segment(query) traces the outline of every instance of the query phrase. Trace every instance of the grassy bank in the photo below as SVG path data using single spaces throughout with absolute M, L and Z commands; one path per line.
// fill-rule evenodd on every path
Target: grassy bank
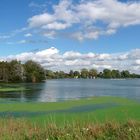
M 81 124 L 77 122 L 77 123 L 66 124 L 63 126 L 57 126 L 57 125 L 53 123 L 47 124 L 43 123 L 45 124 L 42 126 L 35 124 L 33 124 L 27 121 L 23 120 L 18 120 L 10 119 L 8 120 L 4 120 L 0 121 L 1 125 L 0 126 L 0 139 L 3 140 L 139 140 L 140 138 L 140 122 L 134 121 L 130 121 L 122 123 L 114 122 L 107 122 L 102 124 L 86 123 L 81 125 Z

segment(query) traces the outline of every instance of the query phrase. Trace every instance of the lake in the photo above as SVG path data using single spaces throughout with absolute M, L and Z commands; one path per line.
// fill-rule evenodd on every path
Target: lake
M 140 101 L 140 79 L 119 80 L 102 79 L 61 79 L 57 80 L 47 80 L 46 82 L 42 83 L 34 83 L 36 84 L 28 83 L 20 84 L 20 85 L 33 90 L 29 91 L 11 92 L 1 92 L 0 94 L 0 98 L 5 99 L 11 101 L 30 102 L 30 101 L 41 102 L 54 102 L 66 100 L 71 99 L 75 99 L 91 97 L 96 96 L 115 96 L 124 97 Z

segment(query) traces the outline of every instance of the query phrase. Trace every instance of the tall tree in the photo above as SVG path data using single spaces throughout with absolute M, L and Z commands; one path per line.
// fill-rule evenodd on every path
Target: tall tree
M 103 78 L 112 78 L 111 72 L 112 71 L 108 69 L 104 69 L 103 72 Z
M 55 73 L 54 72 L 50 70 L 46 70 L 45 72 L 47 80 L 48 79 L 52 79 L 56 78 Z
M 89 74 L 88 69 L 85 69 L 85 68 L 81 70 L 81 78 L 85 78 L 83 79 L 88 78 L 89 78 Z
M 27 61 L 24 65 L 26 80 L 26 81 L 31 82 L 42 82 L 40 81 L 45 80 L 45 72 L 43 68 L 41 67 L 42 66 L 37 63 L 33 61 L 29 60 L 30 61 Z
M 9 74 L 10 76 L 9 72 L 10 74 L 9 63 L 7 62 L 2 61 L 4 62 L 0 62 L 0 77 L 1 79 L 0 80 L 4 82 L 8 82 L 9 80 Z
M 70 70 L 69 75 L 70 78 L 74 78 L 74 74 L 73 70 Z
M 119 70 L 112 70 L 111 72 L 112 78 L 121 78 L 121 74 L 120 74 Z
M 11 60 L 13 61 L 9 62 L 9 70 L 10 68 L 9 75 L 10 73 L 9 77 L 9 81 L 16 82 L 20 82 L 24 81 L 25 77 L 24 76 L 24 69 L 22 64 L 20 64 L 22 63 L 16 60 Z
M 125 70 L 121 72 L 121 77 L 124 78 L 130 78 L 130 74 L 128 70 Z
M 93 78 L 97 78 L 97 75 L 98 73 L 96 69 L 90 69 L 89 72 L 89 77 L 93 79 Z
M 80 78 L 80 72 L 78 71 L 74 71 L 74 78 Z

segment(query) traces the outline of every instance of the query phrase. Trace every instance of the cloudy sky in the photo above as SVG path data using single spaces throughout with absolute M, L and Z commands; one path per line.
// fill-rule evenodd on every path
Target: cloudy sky
M 132 72 L 140 73 L 140 0 L 0 0 L 0 20 L 1 18 L 0 27 L 0 61 L 9 61 L 13 59 L 19 60 L 23 62 L 32 59 L 48 69 L 69 71 L 70 69 L 79 70 L 82 68 L 94 68 L 101 70 L 105 68 L 122 70 L 126 69 Z

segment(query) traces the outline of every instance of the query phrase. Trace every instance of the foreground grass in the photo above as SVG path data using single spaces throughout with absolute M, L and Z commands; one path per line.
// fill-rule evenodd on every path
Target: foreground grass
M 39 126 L 41 125 L 34 124 L 24 120 L 12 119 L 6 120 L 8 119 L 4 120 L 0 120 L 0 140 L 139 140 L 140 138 L 140 122 L 136 121 L 131 121 L 133 120 L 124 123 L 112 122 L 107 122 L 102 124 L 86 123 L 82 124 L 78 122 L 76 123 L 65 124 L 64 126 L 58 126 L 54 123 L 46 124 Z

